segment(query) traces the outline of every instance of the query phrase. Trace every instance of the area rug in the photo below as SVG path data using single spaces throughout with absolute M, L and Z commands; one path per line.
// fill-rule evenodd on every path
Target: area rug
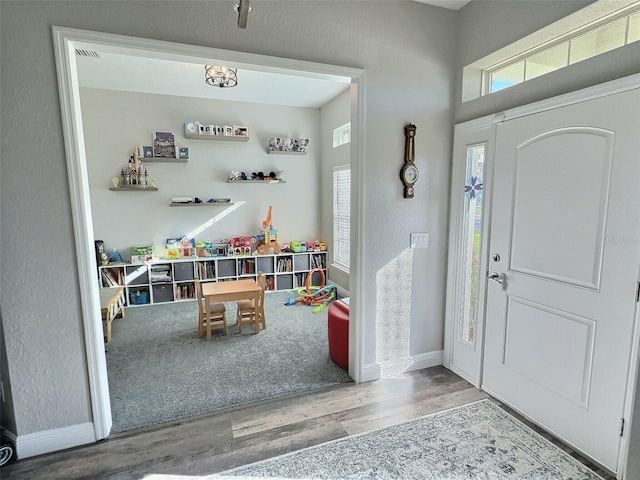
M 602 478 L 487 399 L 477 402 L 427 416 L 398 425 L 344 438 L 224 472 L 209 478 L 244 479 L 254 478 L 351 480 L 362 479 L 497 480 L 593 480 Z
M 197 302 L 180 302 L 127 308 L 125 317 L 114 322 L 112 342 L 105 344 L 113 422 L 112 433 L 122 432 L 289 395 L 298 394 L 352 381 L 348 374 L 330 360 L 328 352 L 327 325 L 327 309 L 315 314 L 312 307 L 302 304 L 287 306 L 288 292 L 272 292 L 265 296 L 267 329 L 255 335 L 252 326 L 245 326 L 242 335 L 237 334 L 235 303 L 227 303 L 227 318 L 230 324 L 228 337 L 221 331 L 215 331 L 210 342 L 197 336 Z

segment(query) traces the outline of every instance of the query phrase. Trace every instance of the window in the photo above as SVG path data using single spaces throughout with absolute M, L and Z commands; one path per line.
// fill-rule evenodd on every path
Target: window
M 350 143 L 350 122 L 346 124 L 333 130 L 333 147 L 335 148 L 342 145 Z
M 456 315 L 458 324 L 457 331 L 459 340 L 470 345 L 476 345 L 476 327 L 479 316 L 478 303 L 479 284 L 481 280 L 480 263 L 481 248 L 483 204 L 483 172 L 485 149 L 485 144 L 467 147 L 466 176 L 464 192 L 465 197 L 463 230 L 462 237 L 462 267 L 461 276 L 462 282 Z
M 348 164 L 343 166 L 335 167 L 333 171 L 333 236 L 333 262 L 335 266 L 348 273 L 350 268 L 350 168 Z
M 526 51 L 485 69 L 483 73 L 483 95 L 493 93 L 548 73 L 596 56 L 636 41 L 640 40 L 640 8 L 637 4 L 622 11 L 606 16 L 562 36 Z

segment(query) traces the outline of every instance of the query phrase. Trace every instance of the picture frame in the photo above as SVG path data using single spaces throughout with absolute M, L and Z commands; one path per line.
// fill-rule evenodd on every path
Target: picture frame
M 172 145 L 168 146 L 158 146 L 154 147 L 154 154 L 156 158 L 176 158 L 176 147 Z
M 223 126 L 223 135 L 228 136 L 232 136 L 234 135 L 234 131 L 232 126 L 225 126 L 227 125 Z
M 141 149 L 143 158 L 152 158 L 155 156 L 154 151 L 154 147 L 152 146 L 142 146 Z
M 233 126 L 233 132 L 234 136 L 248 137 L 248 128 L 244 126 Z
M 189 157 L 189 151 L 188 147 L 178 147 L 178 158 L 183 159 L 188 159 Z
M 176 158 L 175 135 L 171 132 L 162 132 L 158 131 L 154 133 L 153 137 L 154 149 L 154 157 L 159 158 Z
M 154 147 L 160 147 L 175 146 L 175 135 L 171 132 L 154 132 L 153 141 L 154 139 Z

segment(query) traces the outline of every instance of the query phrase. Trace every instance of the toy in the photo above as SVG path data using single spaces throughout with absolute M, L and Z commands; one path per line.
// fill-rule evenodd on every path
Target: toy
M 0 444 L 0 467 L 4 465 L 10 461 L 13 456 L 14 451 L 12 446 L 8 444 Z M 0 437 L 4 437 L 5 433 L 5 429 L 1 427 L 0 432 Z
M 291 241 L 290 246 L 291 250 L 295 253 L 307 252 L 306 246 L 306 242 L 296 241 Z
M 271 226 L 271 222 L 272 206 L 270 205 L 268 209 L 268 213 L 266 218 L 262 223 L 262 228 L 265 229 L 270 227 Z
M 337 287 L 332 284 L 325 286 L 325 278 L 324 269 L 317 268 L 309 271 L 307 274 L 306 282 L 304 287 L 300 287 L 297 291 L 300 296 L 291 303 L 291 297 L 285 305 L 289 306 L 298 303 L 304 303 L 308 305 L 316 306 L 313 313 L 317 313 L 323 310 L 328 304 L 332 300 L 337 297 Z M 321 279 L 321 286 L 310 286 L 314 272 L 319 272 Z
M 109 256 L 109 262 L 112 263 L 120 263 L 122 262 L 122 258 L 119 252 L 114 248 L 112 253 Z
M 331 289 L 329 296 L 323 299 L 322 303 L 315 307 L 313 311 L 314 314 L 318 313 L 328 306 L 329 302 L 335 298 L 336 296 L 336 292 L 334 288 L 332 291 Z
M 265 248 L 258 247 L 258 255 L 271 254 L 275 254 L 280 253 L 280 247 L 278 243 L 278 233 L 277 229 L 272 226 L 271 222 L 272 206 L 269 206 L 268 213 L 266 219 L 262 223 L 262 228 L 260 228 L 260 232 L 264 237 Z
M 293 290 L 290 293 L 290 295 L 288 301 L 283 305 L 290 306 L 295 304 L 295 302 L 294 294 Z

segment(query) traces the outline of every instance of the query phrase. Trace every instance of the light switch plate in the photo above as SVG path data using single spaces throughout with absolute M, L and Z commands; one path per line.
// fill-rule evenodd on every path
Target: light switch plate
M 410 242 L 411 248 L 428 248 L 428 233 L 424 232 L 425 233 L 411 233 L 410 238 Z

